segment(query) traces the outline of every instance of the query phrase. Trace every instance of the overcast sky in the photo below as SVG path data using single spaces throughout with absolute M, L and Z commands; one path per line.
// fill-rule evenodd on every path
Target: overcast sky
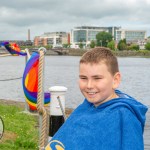
M 28 36 L 27 37 L 28 29 L 30 29 L 31 39 L 32 41 L 35 36 L 41 35 L 45 32 L 51 32 L 62 31 L 69 32 L 73 27 L 80 26 L 120 26 L 124 29 L 133 29 L 146 30 L 149 37 L 150 35 L 150 0 L 1 0 L 0 5 L 0 40 L 27 40 Z

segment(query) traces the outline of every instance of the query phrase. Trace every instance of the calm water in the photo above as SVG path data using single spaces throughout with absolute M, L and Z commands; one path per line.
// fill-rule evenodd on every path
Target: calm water
M 68 90 L 66 94 L 66 107 L 69 107 L 74 108 L 80 104 L 83 100 L 84 99 L 79 90 L 78 85 L 78 64 L 80 57 L 76 56 L 46 56 L 45 59 L 45 74 L 44 81 L 45 79 L 44 85 L 45 91 L 48 91 L 49 87 L 59 85 L 64 86 L 68 88 Z M 122 81 L 120 85 L 119 89 L 129 94 L 150 107 L 150 58 L 118 58 L 119 62 L 120 70 L 122 74 Z M 23 74 L 24 69 L 25 65 L 25 58 L 20 56 L 21 57 L 14 57 L 8 56 L 10 57 L 0 57 L 0 80 L 12 78 L 21 77 Z M 0 99 L 9 99 L 21 101 L 24 101 L 24 96 L 22 88 L 22 81 L 23 80 L 19 79 L 18 80 L 6 81 L 0 81 Z

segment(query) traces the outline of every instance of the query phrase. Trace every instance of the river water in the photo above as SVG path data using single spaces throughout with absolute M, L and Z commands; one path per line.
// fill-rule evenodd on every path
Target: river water
M 78 85 L 78 65 L 80 56 L 47 56 L 45 57 L 44 80 L 44 85 L 45 91 L 49 91 L 49 87 L 58 85 L 67 87 L 68 89 L 66 96 L 66 107 L 73 108 L 77 107 L 82 102 L 84 98 L 80 92 Z M 118 59 L 121 73 L 122 75 L 122 81 L 120 85 L 119 89 L 129 94 L 137 99 L 141 102 L 150 107 L 150 58 L 145 58 L 119 57 Z M 7 57 L 0 57 L 0 80 L 8 79 L 13 78 L 22 77 L 25 65 L 25 57 L 19 56 L 9 56 Z M 0 81 L 0 99 L 8 99 L 20 101 L 24 101 L 24 96 L 22 86 L 22 79 L 17 79 L 19 80 Z

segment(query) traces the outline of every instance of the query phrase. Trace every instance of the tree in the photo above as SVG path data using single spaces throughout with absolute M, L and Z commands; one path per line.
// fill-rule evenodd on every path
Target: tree
M 109 42 L 108 41 L 107 47 L 111 49 L 111 50 L 115 50 L 115 41 L 113 40 Z
M 126 39 L 122 39 L 124 40 L 120 40 L 118 44 L 118 49 L 121 50 L 126 50 L 127 48 Z
M 81 41 L 79 44 L 80 49 L 84 48 L 83 47 L 83 43 Z
M 97 45 L 98 46 L 102 46 L 107 47 L 107 43 L 111 41 L 112 39 L 112 35 L 110 33 L 103 31 L 104 32 L 100 32 L 96 35 Z
M 96 47 L 94 46 L 96 45 L 94 40 L 92 40 L 90 44 L 90 47 L 92 48 Z
M 147 42 L 145 45 L 145 49 L 150 50 L 150 42 Z

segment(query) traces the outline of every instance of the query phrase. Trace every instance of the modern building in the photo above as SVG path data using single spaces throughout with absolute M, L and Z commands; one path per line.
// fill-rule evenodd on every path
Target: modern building
M 54 47 L 58 46 L 62 46 L 64 44 L 70 44 L 70 35 L 68 33 L 64 32 L 47 32 L 40 36 L 36 36 L 34 39 L 34 45 L 37 46 L 43 46 L 52 45 Z
M 118 42 L 122 39 L 126 39 L 126 42 L 129 43 L 141 43 L 142 42 L 143 43 L 146 39 L 147 38 L 146 35 L 147 37 L 146 32 L 145 30 L 133 30 L 119 29 L 120 30 L 116 30 L 116 42 Z
M 96 34 L 103 31 L 110 33 L 113 37 L 113 39 L 116 41 L 116 45 L 121 39 L 126 39 L 127 43 L 136 43 L 138 44 L 145 41 L 146 37 L 146 31 L 144 30 L 127 30 L 123 29 L 120 27 L 102 27 L 86 26 L 83 26 L 79 27 L 75 27 L 75 28 L 71 30 L 71 44 L 74 48 L 82 42 L 82 43 L 85 47 L 89 45 L 90 44 L 92 40 L 96 41 Z
M 78 44 L 82 42 L 83 45 L 88 46 L 92 40 L 96 41 L 96 34 L 98 34 L 100 32 L 104 31 L 112 34 L 112 35 L 115 40 L 116 36 L 116 30 L 118 30 L 122 27 L 103 27 L 87 26 L 83 26 L 79 27 L 75 27 L 75 28 L 71 30 L 71 43 L 73 46 L 80 45 Z

